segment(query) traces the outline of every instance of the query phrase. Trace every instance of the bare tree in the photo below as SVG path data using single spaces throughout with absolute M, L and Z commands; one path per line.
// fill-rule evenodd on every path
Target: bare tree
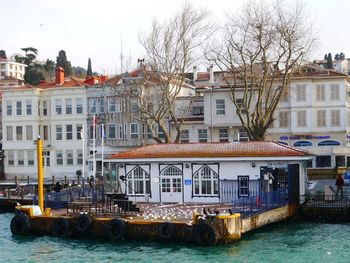
M 266 131 L 273 123 L 276 109 L 281 97 L 287 92 L 290 79 L 293 73 L 299 66 L 314 44 L 316 40 L 311 29 L 311 24 L 304 15 L 304 7 L 301 2 L 297 2 L 292 6 L 288 6 L 278 1 L 273 4 L 266 4 L 266 1 L 251 1 L 242 7 L 239 14 L 231 15 L 222 30 L 223 39 L 210 47 L 207 54 L 207 58 L 219 67 L 221 72 L 221 81 L 229 87 L 231 99 L 236 108 L 236 113 L 248 135 L 250 140 L 264 140 Z
M 140 35 L 140 41 L 146 52 L 145 63 L 139 69 L 137 76 L 129 87 L 132 91 L 127 95 L 123 93 L 124 102 L 129 95 L 131 100 L 137 101 L 138 113 L 130 114 L 135 118 L 147 124 L 149 132 L 154 140 L 159 143 L 164 143 L 179 142 L 180 138 L 181 129 L 186 113 L 190 107 L 191 101 L 184 107 L 180 115 L 176 111 L 175 104 L 177 97 L 184 96 L 193 95 L 193 89 L 186 83 L 185 74 L 189 69 L 200 57 L 200 48 L 210 35 L 213 25 L 209 19 L 209 13 L 205 10 L 198 9 L 190 4 L 185 3 L 181 10 L 168 20 L 160 22 L 154 19 L 150 32 Z M 170 124 L 175 130 L 177 135 L 173 136 L 170 133 Z M 164 138 L 159 138 L 158 133 L 158 129 L 163 134 Z

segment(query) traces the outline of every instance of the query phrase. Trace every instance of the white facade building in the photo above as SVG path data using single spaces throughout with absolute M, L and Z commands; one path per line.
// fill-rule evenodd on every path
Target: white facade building
M 115 164 L 117 175 L 121 178 L 126 178 L 121 183 L 121 191 L 136 201 L 165 202 L 175 202 L 216 203 L 220 202 L 229 203 L 242 197 L 250 197 L 274 190 L 286 190 L 288 181 L 290 186 L 297 190 L 297 196 L 305 194 L 306 176 L 306 161 L 313 158 L 309 153 L 273 142 L 236 142 L 234 143 L 215 143 L 205 144 L 201 143 L 187 144 L 161 144 L 143 147 L 125 152 L 115 154 L 108 157 L 109 161 Z M 292 178 L 296 184 L 291 183 Z
M 10 179 L 16 176 L 25 178 L 29 176 L 36 179 L 37 167 L 36 146 L 34 142 L 39 134 L 43 142 L 43 154 L 44 178 L 48 179 L 52 176 L 61 179 L 65 176 L 71 176 L 75 175 L 77 170 L 83 170 L 83 154 L 82 150 L 83 146 L 80 131 L 86 124 L 86 97 L 85 86 L 83 82 L 75 79 L 64 81 L 64 76 L 62 75 L 56 77 L 56 83 L 46 83 L 36 86 L 38 87 L 26 86 L 20 87 L 3 91 L 2 98 L 2 110 L 3 114 L 2 118 L 3 128 L 3 148 L 5 152 L 5 168 L 6 178 Z
M 27 65 L 13 61 L 14 60 L 0 58 L 0 79 L 2 79 L 6 77 L 11 77 L 16 78 L 20 80 L 24 80 L 25 69 L 27 66 Z

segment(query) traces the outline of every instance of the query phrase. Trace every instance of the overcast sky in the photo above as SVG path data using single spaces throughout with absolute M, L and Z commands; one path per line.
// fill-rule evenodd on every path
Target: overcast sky
M 138 41 L 138 32 L 146 32 L 150 27 L 153 18 L 155 17 L 161 20 L 173 14 L 174 10 L 179 10 L 183 2 L 178 0 L 137 0 L 127 1 L 101 0 L 97 1 L 87 0 L 0 0 L 0 8 L 1 12 L 0 19 L 1 30 L 0 37 L 0 49 L 4 49 L 8 56 L 21 52 L 21 48 L 31 46 L 37 48 L 39 52 L 38 59 L 43 60 L 50 59 L 55 60 L 59 50 L 64 49 L 73 66 L 80 66 L 87 67 L 88 58 L 91 57 L 93 70 L 101 73 L 112 74 L 120 71 L 121 35 L 123 44 L 124 64 L 135 64 L 137 58 L 142 57 L 142 49 Z M 350 8 L 350 0 L 305 0 L 307 11 L 314 22 L 320 42 L 318 47 L 313 54 L 313 59 L 322 59 L 325 53 L 332 52 L 332 54 L 343 52 L 350 58 L 350 34 L 348 34 L 348 12 Z M 213 15 L 222 20 L 226 13 L 235 12 L 245 0 L 191 0 L 195 5 L 212 11 Z

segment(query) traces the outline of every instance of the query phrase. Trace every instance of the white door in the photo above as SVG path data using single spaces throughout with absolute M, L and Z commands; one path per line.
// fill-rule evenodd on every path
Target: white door
M 183 202 L 183 175 L 182 170 L 178 168 L 173 165 L 169 165 L 161 171 L 160 179 L 161 201 L 164 202 Z

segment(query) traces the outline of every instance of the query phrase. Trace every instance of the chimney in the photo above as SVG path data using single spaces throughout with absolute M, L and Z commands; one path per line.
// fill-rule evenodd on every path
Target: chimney
M 197 79 L 197 66 L 193 66 L 193 81 L 194 83 Z
M 214 78 L 213 65 L 210 65 L 209 70 L 209 81 L 210 83 L 214 83 Z
M 60 85 L 64 83 L 64 69 L 61 67 L 57 67 L 55 72 L 56 80 L 55 78 L 55 83 L 58 85 Z

